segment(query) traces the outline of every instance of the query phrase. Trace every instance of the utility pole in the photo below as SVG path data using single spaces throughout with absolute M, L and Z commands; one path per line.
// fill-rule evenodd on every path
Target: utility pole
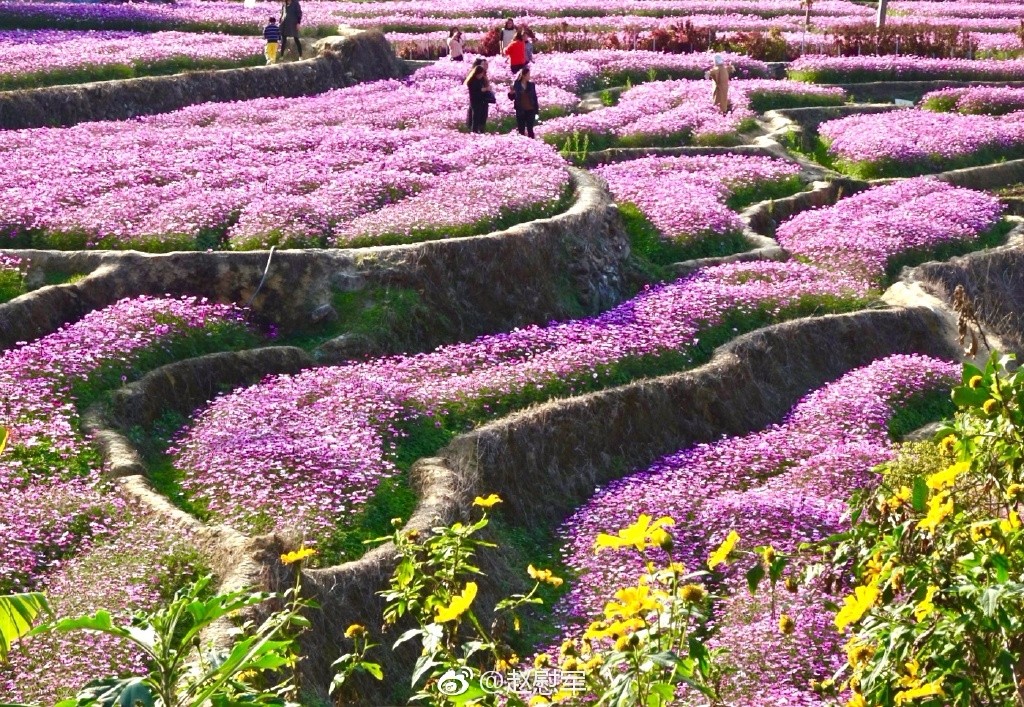
M 884 27 L 887 13 L 888 0 L 879 0 L 876 19 L 876 27 L 880 29 L 880 28 Z

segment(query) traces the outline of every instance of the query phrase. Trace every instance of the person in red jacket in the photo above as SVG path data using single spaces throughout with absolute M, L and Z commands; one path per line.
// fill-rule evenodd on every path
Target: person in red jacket
M 511 70 L 514 75 L 519 73 L 527 64 L 527 47 L 521 30 L 517 30 L 513 41 L 505 48 L 504 53 L 509 58 L 511 65 Z

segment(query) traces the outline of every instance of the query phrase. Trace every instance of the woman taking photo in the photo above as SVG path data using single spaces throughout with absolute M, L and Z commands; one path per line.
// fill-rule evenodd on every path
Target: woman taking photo
M 464 82 L 469 94 L 469 127 L 471 132 L 478 133 L 485 132 L 488 113 L 490 104 L 495 102 L 495 97 L 487 75 L 487 63 L 485 59 L 478 57 L 474 62 L 472 67 Z
M 509 92 L 509 96 L 513 101 L 518 133 L 534 139 L 534 128 L 539 107 L 535 85 L 530 79 L 530 70 L 527 66 L 519 72 Z

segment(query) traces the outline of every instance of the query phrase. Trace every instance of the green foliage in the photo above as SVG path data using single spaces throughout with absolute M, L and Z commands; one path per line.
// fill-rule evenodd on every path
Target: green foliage
M 927 110 L 938 112 L 952 112 L 956 110 L 956 105 L 959 97 L 955 95 L 937 95 L 929 98 L 921 103 L 921 108 Z
M 882 475 L 882 482 L 886 487 L 898 489 L 904 486 L 912 487 L 916 478 L 926 478 L 950 466 L 955 460 L 951 455 L 943 454 L 935 441 L 922 441 L 920 442 L 905 442 L 896 447 L 896 455 L 893 460 L 879 467 L 879 471 Z
M 423 530 L 401 530 L 402 520 L 396 517 L 392 535 L 377 540 L 393 542 L 397 561 L 388 590 L 381 592 L 386 602 L 383 618 L 386 629 L 401 623 L 412 626 L 395 639 L 393 649 L 413 639 L 422 647 L 412 675 L 413 700 L 433 705 L 505 705 L 527 707 L 526 697 L 504 675 L 512 669 L 530 680 L 552 666 L 547 654 L 538 655 L 533 666 L 521 666 L 509 639 L 521 629 L 521 611 L 544 603 L 540 593 L 545 586 L 558 589 L 564 581 L 549 570 L 526 566 L 533 585 L 529 592 L 497 601 L 489 628 L 483 624 L 476 579 L 482 575 L 475 555 L 498 546 L 475 537 L 489 525 L 487 510 L 502 500 L 494 494 L 473 502 L 485 510 L 479 521 Z M 635 523 L 613 535 L 601 533 L 596 539 L 595 551 L 638 552 L 644 569 L 635 582 L 618 589 L 580 639 L 565 640 L 560 650 L 561 688 L 544 701 L 556 704 L 578 704 L 584 695 L 595 695 L 597 704 L 659 707 L 673 703 L 678 686 L 685 685 L 714 704 L 721 704 L 720 682 L 729 670 L 720 661 L 725 651 L 708 649 L 704 627 L 711 614 L 712 598 L 698 579 L 716 579 L 706 570 L 688 573 L 673 557 L 672 518 L 641 515 Z M 776 587 L 783 581 L 790 559 L 766 545 L 747 552 L 733 551 L 739 536 L 734 533 L 708 559 L 709 570 L 744 556 L 754 558 L 746 573 L 749 590 L 755 593 L 767 581 L 774 613 Z M 356 696 L 350 681 L 361 672 L 383 680 L 382 668 L 368 654 L 372 644 L 363 625 L 352 625 L 345 634 L 354 642 L 353 650 L 333 663 L 336 674 L 331 690 L 343 702 Z M 793 621 L 784 615 L 778 617 L 781 632 L 792 631 Z M 571 685 L 564 676 L 575 676 Z M 656 557 L 647 551 L 658 548 Z
M 106 392 L 161 366 L 177 361 L 222 351 L 244 350 L 255 347 L 260 342 L 260 337 L 242 322 L 220 320 L 211 322 L 200 328 L 188 328 L 158 345 L 139 350 L 129 364 L 122 361 L 107 361 L 100 365 L 87 377 L 73 383 L 71 393 L 79 409 L 85 409 L 102 398 Z M 173 315 L 165 314 L 156 317 L 157 323 L 175 327 L 181 324 Z
M 946 157 L 939 155 L 932 155 L 928 159 L 907 161 L 884 159 L 869 161 L 850 161 L 836 158 L 827 152 L 828 143 L 818 138 L 821 145 L 815 148 L 814 153 L 816 157 L 823 153 L 828 155 L 827 159 L 818 159 L 823 164 L 853 177 L 863 179 L 873 179 L 891 177 L 912 177 L 952 170 L 998 163 L 1024 156 L 1024 145 L 992 147 L 956 157 Z
M 947 393 L 941 390 L 932 390 L 915 395 L 893 413 L 888 422 L 888 431 L 890 439 L 897 441 L 914 431 L 930 423 L 951 418 L 955 411 L 955 407 Z
M 426 332 L 442 315 L 427 307 L 418 291 L 410 288 L 376 286 L 354 291 L 335 292 L 332 296 L 332 305 L 338 316 L 336 320 L 319 329 L 298 333 L 282 338 L 280 343 L 312 350 L 332 339 L 345 334 L 351 334 L 366 338 L 371 347 L 385 342 L 390 350 L 418 350 L 422 348 Z
M 593 136 L 590 132 L 574 130 L 570 135 L 566 136 L 563 144 L 560 153 L 563 158 L 577 165 L 583 165 L 586 161 L 590 149 Z M 553 144 L 557 141 L 557 136 L 550 138 L 545 137 L 545 140 Z
M 432 417 L 421 417 L 402 424 L 400 428 L 405 435 L 398 440 L 395 455 L 395 463 L 400 472 L 397 476 L 382 481 L 356 518 L 336 527 L 332 533 L 318 545 L 322 563 L 328 566 L 359 558 L 364 554 L 366 543 L 387 533 L 392 529 L 391 520 L 397 517 L 409 517 L 415 509 L 417 495 L 410 485 L 409 473 L 413 463 L 419 459 L 432 456 L 449 442 L 466 424 L 463 420 L 448 419 L 438 422 Z
M 135 78 L 147 76 L 169 75 L 191 71 L 236 68 L 259 65 L 266 62 L 261 52 L 242 59 L 199 59 L 186 55 L 164 59 L 152 62 L 134 62 L 130 64 L 98 64 L 42 71 L 4 75 L 0 77 L 0 91 L 28 89 L 59 85 Z
M 495 621 L 486 629 L 474 604 L 479 587 L 473 579 L 483 574 L 474 562 L 477 551 L 495 546 L 476 537 L 489 524 L 486 509 L 501 501 L 493 494 L 485 499 L 478 497 L 475 504 L 485 509 L 481 518 L 472 524 L 456 523 L 448 527 L 435 527 L 428 533 L 401 530 L 402 518 L 393 519 L 393 534 L 376 540 L 394 542 L 398 562 L 388 589 L 379 593 L 387 601 L 383 616 L 385 626 L 393 626 L 402 621 L 416 624 L 395 640 L 394 647 L 415 639 L 423 646 L 412 676 L 412 687 L 417 691 L 411 701 L 422 701 L 432 705 L 461 704 L 476 698 L 479 704 L 497 704 L 496 698 L 481 687 L 481 675 L 488 670 L 504 671 L 518 662 L 506 640 L 507 634 L 519 626 L 519 611 L 526 606 L 539 603 L 536 593 L 542 583 L 561 584 L 562 580 L 543 570 L 529 569 L 536 582 L 531 592 L 511 596 L 495 605 Z M 380 665 L 366 658 L 365 628 L 357 625 L 349 628 L 346 635 L 355 641 L 355 652 L 341 656 L 333 665 L 336 675 L 330 689 L 343 700 L 350 695 L 350 680 L 358 672 L 365 672 L 378 679 L 384 678 Z M 445 683 L 453 675 L 465 681 L 467 689 L 453 696 Z M 525 702 L 514 693 L 506 692 L 507 704 L 525 707 Z
M 138 612 L 126 623 L 120 623 L 107 611 L 101 610 L 89 615 L 55 620 L 38 627 L 27 636 L 50 631 L 67 632 L 85 630 L 107 634 L 132 644 L 145 655 L 150 667 L 145 675 L 103 677 L 92 681 L 74 698 L 60 702 L 57 707 L 87 707 L 141 704 L 145 707 L 198 707 L 208 705 L 292 705 L 295 691 L 294 672 L 298 657 L 296 636 L 310 624 L 301 613 L 312 606 L 311 602 L 301 599 L 298 577 L 294 587 L 279 595 L 243 591 L 213 594 L 209 590 L 212 579 L 206 575 L 175 594 L 168 604 L 152 612 Z M 216 622 L 227 620 L 269 599 L 283 601 L 284 608 L 271 614 L 260 624 L 245 622 L 228 647 L 201 652 L 198 661 L 192 661 L 193 650 L 199 647 L 201 633 Z
M 907 471 L 921 471 L 899 488 L 883 483 L 876 492 L 865 493 L 854 503 L 854 529 L 838 539 L 832 566 L 854 568 L 855 594 L 846 598 L 835 620 L 839 630 L 853 629 L 847 647 L 849 663 L 841 672 L 859 696 L 859 704 L 898 705 L 912 700 L 923 707 L 1019 704 L 1022 687 L 1020 655 L 1024 654 L 1024 534 L 1019 517 L 1024 497 L 1024 370 L 1009 371 L 1011 358 L 992 355 L 984 370 L 965 364 L 962 384 L 951 395 L 959 410 L 931 460 L 902 457 L 885 471 L 885 480 L 899 482 Z
M 793 93 L 767 90 L 763 91 L 754 91 L 749 94 L 750 108 L 757 113 L 762 113 L 772 110 L 812 107 L 837 106 L 845 104 L 845 97 L 841 95 L 836 96 Z
M 739 211 L 753 204 L 765 201 L 784 198 L 802 192 L 806 186 L 799 176 L 794 176 L 785 179 L 759 182 L 749 185 L 732 187 L 731 192 L 726 201 L 727 206 L 734 210 Z
M 13 643 L 30 633 L 35 622 L 39 617 L 50 613 L 50 609 L 44 594 L 36 592 L 0 596 L 0 664 L 5 661 Z
M 936 247 L 910 250 L 902 252 L 896 257 L 889 260 L 886 265 L 885 283 L 892 283 L 897 279 L 901 270 L 905 267 L 910 267 L 931 261 L 944 261 L 956 256 L 1005 244 L 1009 232 L 1013 229 L 1014 224 L 1004 219 L 999 221 L 996 225 L 979 235 L 977 239 L 971 240 L 949 241 Z
M 724 235 L 718 234 L 708 234 L 701 237 L 682 239 L 672 239 L 664 237 L 639 208 L 630 203 L 619 204 L 619 210 L 629 234 L 631 253 L 640 263 L 642 267 L 652 273 L 660 280 L 669 280 L 672 276 L 671 269 L 667 267 L 679 262 L 706 257 L 723 256 L 748 250 L 750 246 L 741 233 L 733 232 Z
M 0 304 L 7 302 L 27 292 L 24 273 L 20 269 L 0 268 Z

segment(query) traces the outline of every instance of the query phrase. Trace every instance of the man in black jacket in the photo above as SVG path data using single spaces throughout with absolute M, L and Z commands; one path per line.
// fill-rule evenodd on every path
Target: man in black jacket
M 294 39 L 299 58 L 302 58 L 302 46 L 299 37 L 299 28 L 302 18 L 302 12 L 299 0 L 284 0 L 281 12 L 281 20 L 280 24 L 281 38 L 281 48 L 280 53 L 283 57 L 286 47 L 287 38 L 291 37 Z

